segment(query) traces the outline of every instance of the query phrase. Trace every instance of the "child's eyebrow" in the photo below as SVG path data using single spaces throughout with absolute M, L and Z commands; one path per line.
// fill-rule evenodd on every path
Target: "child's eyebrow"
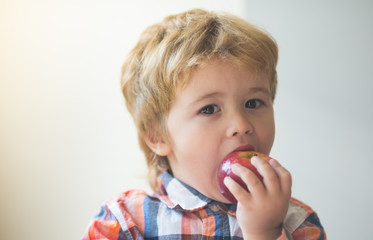
M 221 96 L 224 94 L 221 92 L 211 92 L 213 93 L 209 93 L 201 96 L 194 100 L 193 103 L 197 103 L 204 100 L 205 99 L 213 98 L 216 97 Z
M 249 93 L 253 93 L 262 92 L 268 95 L 270 95 L 270 93 L 269 89 L 262 87 L 257 87 L 253 88 L 250 88 Z
M 193 104 L 197 103 L 206 99 L 218 97 L 224 95 L 224 93 L 222 92 L 213 92 L 206 94 L 199 97 L 192 102 L 192 104 Z M 267 95 L 270 95 L 270 90 L 264 87 L 253 87 L 248 90 L 248 94 L 252 94 L 256 93 L 261 92 Z

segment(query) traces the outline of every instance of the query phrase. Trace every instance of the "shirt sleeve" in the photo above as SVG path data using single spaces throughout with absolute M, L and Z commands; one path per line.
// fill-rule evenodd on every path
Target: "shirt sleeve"
M 287 215 L 285 218 L 282 232 L 281 236 L 276 240 L 325 240 L 327 239 L 325 231 L 315 211 L 310 207 L 304 203 L 294 198 L 291 198 Z
M 107 205 L 103 205 L 99 214 L 95 216 L 93 220 L 91 221 L 84 234 L 81 240 L 105 240 L 103 239 L 112 240 L 122 240 L 133 239 L 140 240 L 144 238 L 136 227 L 132 227 L 131 229 L 123 230 L 121 225 L 113 213 Z
M 325 231 L 322 225 L 321 224 L 319 219 L 316 213 L 311 213 L 308 217 L 292 234 L 292 238 L 295 240 L 306 240 L 304 239 L 311 240 L 325 240 L 327 239 Z
M 320 222 L 316 213 L 312 213 L 296 230 L 292 233 L 291 234 L 285 231 L 285 229 L 282 229 L 282 233 L 280 237 L 276 239 L 279 240 L 325 240 L 327 239 L 326 234 Z

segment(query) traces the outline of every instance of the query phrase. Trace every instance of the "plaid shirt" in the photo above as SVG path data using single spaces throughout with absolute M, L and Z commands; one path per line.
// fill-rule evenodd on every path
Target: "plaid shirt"
M 235 216 L 236 204 L 225 204 L 208 198 L 197 191 L 174 178 L 169 173 L 164 172 L 162 176 L 162 186 L 156 194 L 152 195 L 148 195 L 142 191 L 134 190 L 128 191 L 121 194 L 119 196 L 103 205 L 99 214 L 92 220 L 85 233 L 82 239 L 242 239 L 242 233 Z M 316 214 L 312 209 L 301 202 L 292 198 L 289 203 L 289 207 L 287 215 L 284 221 L 283 230 L 280 239 L 326 239 L 325 233 Z

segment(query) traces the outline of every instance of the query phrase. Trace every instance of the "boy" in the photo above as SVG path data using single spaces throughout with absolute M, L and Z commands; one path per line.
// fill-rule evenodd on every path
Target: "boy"
M 146 238 L 177 239 L 325 239 L 325 234 L 316 214 L 311 208 L 291 197 L 291 174 L 274 159 L 267 163 L 255 156 L 251 161 L 265 179 L 263 183 L 249 170 L 237 164 L 232 171 L 243 179 L 250 190 L 250 194 L 229 177 L 224 182 L 237 200 L 238 204 L 232 204 L 220 193 L 216 177 L 220 164 L 226 155 L 234 151 L 255 150 L 269 155 L 274 139 L 275 131 L 273 109 L 277 80 L 276 70 L 278 46 L 270 36 L 239 18 L 225 14 L 212 13 L 197 9 L 165 18 L 163 22 L 150 27 L 142 34 L 138 43 L 130 53 L 123 66 L 122 75 L 122 89 L 129 110 L 135 120 L 141 147 L 145 154 L 149 170 L 149 181 L 156 194 L 150 195 L 138 190 L 127 191 L 105 204 L 100 213 L 91 223 L 82 239 L 142 239 Z

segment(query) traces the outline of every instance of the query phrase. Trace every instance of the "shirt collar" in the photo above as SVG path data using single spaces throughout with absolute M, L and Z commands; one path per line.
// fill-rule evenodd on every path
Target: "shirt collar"
M 208 206 L 216 205 L 220 209 L 232 215 L 235 215 L 236 208 L 236 204 L 225 204 L 211 199 L 207 197 L 193 188 L 175 178 L 168 172 L 165 170 L 161 176 L 162 185 L 156 196 L 170 208 L 179 210 L 184 211 L 194 211 L 199 210 Z

